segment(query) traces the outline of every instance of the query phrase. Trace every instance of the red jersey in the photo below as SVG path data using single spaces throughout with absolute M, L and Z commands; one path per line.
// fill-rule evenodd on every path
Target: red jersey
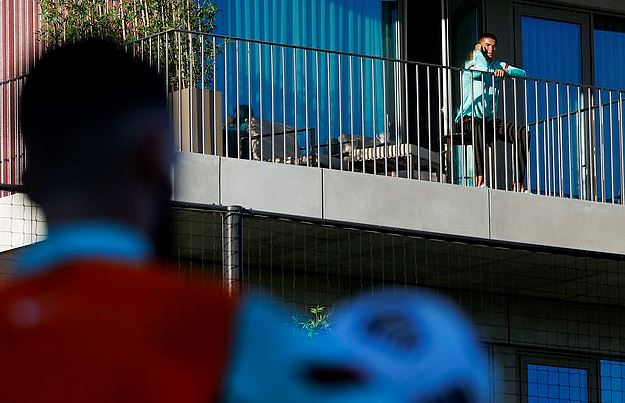
M 65 264 L 42 275 L 12 284 L 0 291 L 0 402 L 179 402 L 212 402 L 218 399 L 230 352 L 236 303 L 216 288 L 181 282 L 155 268 L 102 260 L 95 261 L 83 260 Z

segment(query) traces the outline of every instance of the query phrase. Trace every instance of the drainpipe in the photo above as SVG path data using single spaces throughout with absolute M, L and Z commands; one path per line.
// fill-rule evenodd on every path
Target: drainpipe
M 222 238 L 223 250 L 223 273 L 222 282 L 224 290 L 228 295 L 235 296 L 241 294 L 242 268 L 242 217 L 241 213 L 242 209 L 240 206 L 228 206 L 227 211 L 224 215 L 222 228 L 223 234 Z

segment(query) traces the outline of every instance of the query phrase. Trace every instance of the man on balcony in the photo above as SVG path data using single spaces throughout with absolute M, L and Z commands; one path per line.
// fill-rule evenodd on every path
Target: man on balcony
M 509 123 L 505 124 L 502 120 L 496 117 L 501 80 L 504 76 L 517 77 L 526 77 L 526 72 L 505 62 L 495 59 L 497 42 L 496 35 L 489 33 L 484 33 L 480 37 L 464 67 L 472 72 L 462 72 L 462 107 L 456 119 L 457 123 L 462 125 L 462 131 L 466 134 L 472 134 L 474 152 L 475 186 L 484 187 L 485 144 L 492 144 L 494 138 L 517 145 L 516 159 L 513 159 L 516 170 L 513 180 L 513 191 L 525 191 L 524 183 L 527 161 L 528 132 L 525 126 L 519 126 Z

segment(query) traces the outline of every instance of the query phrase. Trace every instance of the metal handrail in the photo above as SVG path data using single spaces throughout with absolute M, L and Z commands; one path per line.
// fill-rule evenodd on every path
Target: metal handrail
M 461 67 L 451 66 L 445 66 L 432 63 L 421 62 L 389 57 L 364 54 L 360 53 L 336 51 L 334 50 L 296 45 L 280 42 L 274 42 L 234 36 L 191 30 L 175 28 L 153 34 L 127 44 L 130 45 L 166 34 L 174 32 L 218 38 L 228 41 L 238 41 L 276 47 L 329 54 L 346 57 L 365 58 L 371 60 L 412 65 L 417 65 L 425 67 L 440 68 L 452 71 L 473 72 L 477 71 Z M 551 80 L 534 77 L 525 77 L 520 79 L 531 81 L 536 81 L 540 83 L 554 84 L 566 86 L 566 85 L 590 89 L 602 90 L 625 93 L 625 89 L 618 89 L 587 84 L 583 84 L 557 80 Z M 494 72 L 479 71 L 488 76 L 494 75 Z
M 562 181 L 579 182 L 579 190 L 587 185 L 591 200 L 612 198 L 619 190 L 612 184 L 608 193 L 605 186 L 620 180 L 624 189 L 625 165 L 623 155 L 616 155 L 624 141 L 622 131 L 624 90 L 541 79 L 513 77 L 496 78 L 490 73 L 434 64 L 243 38 L 181 29 L 170 29 L 127 44 L 134 51 L 160 65 L 176 94 L 171 96 L 169 105 L 177 120 L 174 128 L 180 149 L 231 156 L 230 150 L 238 150 L 237 157 L 385 175 L 403 175 L 421 180 L 450 181 L 455 169 L 464 171 L 461 178 L 468 178 L 466 155 L 461 156 L 460 168 L 454 165 L 454 152 L 444 150 L 449 134 L 454 132 L 457 88 L 462 96 L 464 74 L 472 74 L 471 91 L 479 92 L 476 81 L 499 89 L 478 94 L 486 116 L 500 117 L 506 123 L 531 129 L 532 140 L 525 152 L 539 193 L 564 196 L 578 191 Z M 240 105 L 251 103 L 260 118 L 272 121 L 271 132 L 262 130 L 259 137 L 252 127 L 241 130 L 237 119 L 236 136 L 227 133 L 228 115 L 233 106 L 238 118 Z M 382 164 L 368 165 L 354 157 L 357 151 L 364 153 L 366 140 L 384 134 Z M 493 155 L 493 165 L 504 161 L 506 190 L 511 178 L 519 174 L 518 149 L 510 157 L 506 147 L 503 158 Z M 18 124 L 1 128 L 3 139 L 14 145 L 5 158 L 18 158 L 20 148 Z M 352 144 L 351 151 L 338 162 L 313 157 L 329 156 L 334 148 L 329 144 Z M 401 155 L 388 149 L 389 143 L 418 145 L 415 155 Z M 190 90 L 183 97 L 178 90 L 191 86 L 214 92 L 196 97 Z M 614 98 L 607 103 L 593 95 L 602 91 Z M 490 142 L 498 135 L 493 128 L 482 136 Z M 559 121 L 574 118 L 579 123 L 572 128 Z M 8 86 L 25 77 L 21 76 L 0 83 Z M 558 126 L 539 130 L 537 126 L 555 122 Z M 495 96 L 504 107 L 503 114 L 498 114 Z M 17 105 L 18 92 L 11 92 L 11 104 Z M 186 121 L 194 107 L 201 115 Z M 246 138 L 263 140 L 243 145 L 240 141 Z M 277 130 L 275 123 L 280 123 L 294 128 Z M 495 171 L 491 185 L 497 186 L 498 180 Z M 568 110 L 575 99 L 579 100 L 574 110 Z M 509 157 L 515 167 L 508 173 Z M 618 120 L 618 126 L 613 127 L 613 112 Z M 456 145 L 464 145 L 464 137 Z M 9 120 L 17 123 L 14 114 Z

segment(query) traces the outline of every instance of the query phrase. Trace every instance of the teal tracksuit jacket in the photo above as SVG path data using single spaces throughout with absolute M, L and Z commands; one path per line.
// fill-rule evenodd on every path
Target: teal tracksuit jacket
M 501 61 L 493 60 L 489 62 L 481 51 L 474 51 L 472 59 L 465 63 L 465 69 L 471 71 L 461 71 L 463 85 L 462 102 L 462 108 L 458 112 L 456 119 L 457 122 L 464 116 L 472 116 L 477 119 L 485 118 L 488 120 L 493 118 L 493 112 L 497 111 L 501 79 L 497 78 L 490 74 L 484 74 L 481 72 L 493 72 L 498 69 L 503 69 L 509 77 L 526 77 L 526 72 L 522 69 L 511 66 L 507 63 Z

